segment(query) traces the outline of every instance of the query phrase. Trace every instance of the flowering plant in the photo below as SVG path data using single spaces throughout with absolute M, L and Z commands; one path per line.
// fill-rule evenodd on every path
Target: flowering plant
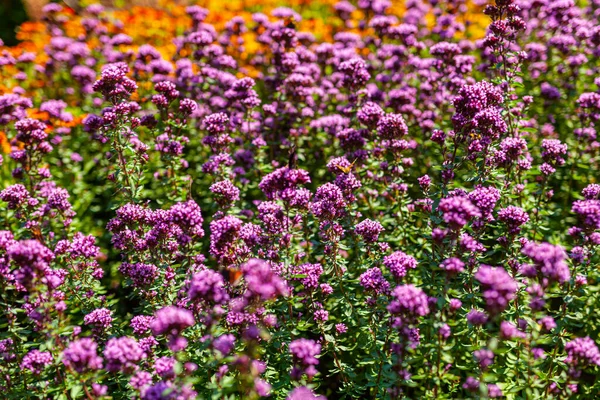
M 581 6 L 570 0 L 539 2 L 498 0 L 482 9 L 490 22 L 483 39 L 471 34 L 467 2 L 407 1 L 401 10 L 387 0 L 361 0 L 320 6 L 330 15 L 326 37 L 310 33 L 311 9 L 281 7 L 211 24 L 208 9 L 189 5 L 179 24 L 166 24 L 165 30 L 128 34 L 134 15 L 90 5 L 79 16 L 55 3 L 47 5 L 42 26 L 19 46 L 1 48 L 0 143 L 3 151 L 0 225 L 0 358 L 0 385 L 6 398 L 113 399 L 275 398 L 296 400 L 334 398 L 594 398 L 600 390 L 599 297 L 600 196 L 598 124 L 600 120 L 600 2 L 593 0 Z

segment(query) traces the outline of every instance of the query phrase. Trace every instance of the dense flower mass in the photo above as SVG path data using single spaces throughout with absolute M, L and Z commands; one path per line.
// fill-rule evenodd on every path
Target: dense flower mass
M 94 370 L 102 368 L 103 362 L 102 358 L 97 355 L 97 344 L 90 338 L 84 338 L 71 342 L 69 345 L 63 352 L 63 363 L 68 367 L 80 373 L 84 372 L 87 370 Z
M 394 300 L 389 304 L 388 309 L 392 314 L 399 314 L 408 317 L 415 317 L 427 315 L 430 311 L 429 306 L 429 299 L 423 291 L 413 285 L 404 285 L 396 287 L 393 291 L 392 294 Z
M 290 343 L 289 350 L 293 357 L 295 365 L 294 369 L 292 371 L 292 375 L 297 379 L 299 379 L 303 373 L 311 377 L 317 373 L 315 366 L 319 364 L 319 360 L 315 357 L 321 353 L 321 345 L 320 345 L 312 340 L 306 339 L 298 339 Z
M 491 267 L 483 264 L 474 275 L 475 279 L 481 283 L 483 295 L 486 303 L 486 309 L 492 314 L 496 314 L 503 311 L 511 300 L 515 298 L 515 294 L 519 286 L 502 267 Z
M 583 338 L 578 338 L 565 344 L 565 349 L 567 352 L 567 357 L 565 361 L 569 364 L 573 365 L 574 367 L 583 368 L 589 365 L 600 365 L 600 352 L 595 342 L 588 337 Z
M 45 2 L 38 22 L 26 22 L 17 31 L 18 45 L 0 45 L 0 302 L 0 388 L 5 398 L 76 399 L 312 399 L 597 398 L 600 391 L 599 331 L 600 250 L 600 3 L 596 0 L 393 1 L 389 0 L 272 0 L 180 3 L 158 0 L 153 8 L 137 6 L 137 2 Z

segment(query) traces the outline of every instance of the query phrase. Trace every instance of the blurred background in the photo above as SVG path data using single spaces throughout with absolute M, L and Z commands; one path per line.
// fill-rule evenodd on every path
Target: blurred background
M 10 45 L 16 44 L 16 28 L 22 23 L 28 20 L 29 18 L 24 2 L 20 0 L 0 0 L 0 21 L 4 21 L 0 25 L 0 38 L 5 44 Z
M 93 3 L 100 3 L 109 8 L 127 8 L 135 6 L 145 6 L 156 7 L 160 6 L 160 0 L 111 0 L 85 1 L 77 0 L 58 1 L 44 0 L 0 0 L 0 21 L 4 21 L 0 26 L 0 39 L 7 45 L 15 45 L 18 41 L 16 37 L 16 30 L 23 22 L 30 21 L 38 21 L 42 16 L 42 10 L 43 6 L 51 2 L 59 3 L 75 10 Z M 183 1 L 173 1 L 170 3 L 185 4 L 190 1 Z M 194 3 L 202 3 L 202 1 L 194 1 Z
M 33 42 L 38 49 L 47 38 L 34 34 L 45 31 L 44 25 L 36 22 L 41 20 L 43 7 L 49 3 L 58 3 L 67 9 L 70 15 L 77 15 L 90 4 L 101 3 L 107 11 L 114 11 L 120 14 L 119 18 L 127 21 L 123 31 L 133 37 L 141 36 L 156 39 L 156 33 L 162 33 L 171 42 L 173 38 L 166 33 L 176 34 L 178 27 L 182 29 L 189 22 L 185 13 L 185 6 L 195 4 L 210 10 L 208 22 L 219 28 L 234 16 L 241 16 L 248 20 L 254 12 L 268 12 L 277 6 L 286 6 L 292 8 L 303 17 L 301 29 L 312 33 L 319 39 L 327 40 L 340 22 L 332 7 L 340 0 L 0 0 L 0 38 L 6 46 L 11 47 L 23 42 Z M 489 19 L 481 13 L 486 0 L 464 0 L 465 9 L 460 13 L 459 19 L 466 27 L 466 31 L 457 33 L 457 37 L 461 36 L 475 39 L 483 37 Z M 400 16 L 404 13 L 404 0 L 392 0 L 389 14 Z M 427 14 L 425 23 L 434 26 L 436 20 L 433 15 Z M 360 20 L 361 16 L 356 14 L 356 18 Z M 434 2 L 423 0 L 427 4 Z

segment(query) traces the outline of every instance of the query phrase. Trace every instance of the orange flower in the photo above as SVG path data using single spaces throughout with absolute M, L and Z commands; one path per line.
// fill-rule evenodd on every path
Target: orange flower
M 2 153 L 7 154 L 11 153 L 11 147 L 8 139 L 5 133 L 6 132 L 0 131 L 0 147 L 2 151 Z

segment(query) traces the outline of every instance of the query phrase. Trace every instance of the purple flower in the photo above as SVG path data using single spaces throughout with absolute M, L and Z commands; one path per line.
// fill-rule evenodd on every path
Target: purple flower
M 215 113 L 217 114 L 212 114 L 204 118 L 204 124 L 208 132 L 213 135 L 223 133 L 227 128 L 227 124 L 229 123 L 229 119 L 227 115 L 223 113 Z
M 0 96 L 0 125 L 5 125 L 11 121 L 24 119 L 27 116 L 26 109 L 33 106 L 32 101 L 28 98 L 19 96 L 18 94 L 12 93 L 8 93 Z
M 180 101 L 179 108 L 179 110 L 182 114 L 187 116 L 191 115 L 194 111 L 196 111 L 198 107 L 197 103 L 193 100 L 191 99 L 185 98 Z
M 9 339 L 0 340 L 0 359 L 4 360 L 6 362 L 10 362 L 15 360 L 16 358 L 16 354 L 12 351 L 16 350 L 14 348 L 14 342 L 12 339 L 8 338 Z
M 525 333 L 520 331 L 513 323 L 506 321 L 502 321 L 500 327 L 500 332 L 502 337 L 506 339 L 523 338 L 527 337 Z
M 195 201 L 191 200 L 174 204 L 169 210 L 170 222 L 180 227 L 188 236 L 204 237 L 204 233 L 202 226 L 203 220 L 200 208 Z M 182 242 L 186 244 L 190 241 L 187 239 Z
M 170 400 L 174 399 L 176 395 L 176 391 L 173 387 L 172 382 L 167 382 L 161 381 L 147 388 L 143 391 L 142 400 Z
M 497 202 L 500 198 L 500 192 L 497 188 L 491 187 L 477 186 L 468 196 L 469 200 L 479 209 L 482 218 L 486 220 L 493 220 L 492 212 Z
M 526 140 L 522 138 L 508 137 L 503 140 L 500 144 L 500 150 L 494 154 L 494 159 L 498 165 L 509 166 L 514 162 L 518 162 L 521 156 L 526 155 L 527 148 L 527 144 Z
M 154 364 L 154 368 L 157 374 L 164 379 L 172 379 L 175 375 L 175 369 L 174 371 L 176 360 L 172 357 L 164 356 L 166 357 L 161 357 L 156 360 Z
M 572 208 L 572 212 L 576 213 L 586 228 L 593 230 L 596 229 L 600 229 L 600 200 L 593 199 L 591 200 L 580 200 L 574 202 Z
M 488 384 L 487 387 L 488 393 L 488 397 L 493 398 L 498 398 L 503 396 L 503 393 L 501 389 L 495 384 Z
M 21 184 L 17 184 L 8 187 L 0 192 L 0 199 L 8 203 L 8 208 L 13 209 L 17 208 L 25 204 L 29 198 L 29 193 L 25 187 Z
M 20 267 L 14 273 L 17 282 L 28 288 L 36 275 L 47 276 L 47 280 L 51 278 L 51 271 L 49 263 L 54 259 L 54 254 L 46 247 L 37 240 L 24 240 L 20 241 L 10 241 L 10 245 L 6 248 L 7 257 Z
M 261 190 L 269 200 L 273 200 L 277 198 L 291 198 L 300 185 L 311 182 L 307 171 L 300 169 L 291 169 L 288 167 L 282 167 L 265 176 L 258 185 Z
M 61 100 L 48 100 L 40 105 L 40 110 L 48 113 L 51 117 L 59 119 L 65 122 L 70 122 L 74 117 L 69 113 L 63 112 L 67 105 L 68 104 Z
M 577 338 L 565 344 L 565 349 L 567 353 L 566 363 L 578 369 L 582 369 L 587 366 L 600 365 L 600 352 L 594 341 L 589 337 Z
M 481 213 L 479 211 L 466 196 L 455 196 L 442 199 L 437 207 L 443 214 L 443 218 L 450 228 L 458 230 L 464 226 L 474 217 L 481 217 Z
M 507 127 L 501 116 L 500 111 L 498 106 L 504 101 L 501 89 L 486 81 L 482 81 L 471 85 L 464 85 L 459 91 L 458 95 L 453 101 L 456 111 L 452 119 L 453 124 L 456 132 L 462 132 L 467 133 L 471 130 L 476 130 L 480 133 L 481 137 L 475 140 L 485 145 L 490 144 L 492 139 L 495 139 L 507 131 Z
M 15 123 L 15 128 L 17 131 L 16 139 L 28 145 L 39 143 L 46 139 L 48 135 L 44 130 L 48 127 L 43 122 L 33 119 L 29 118 L 25 118 Z
M 103 331 L 111 327 L 113 319 L 112 316 L 112 311 L 105 308 L 94 309 L 90 314 L 85 315 L 84 320 L 85 325 L 93 325 L 95 330 Z
M 345 213 L 346 203 L 342 191 L 337 185 L 330 183 L 326 183 L 318 188 L 310 207 L 314 215 L 319 219 L 332 221 L 342 217 Z
M 313 319 L 317 322 L 325 322 L 328 320 L 329 316 L 329 312 L 326 310 L 322 308 L 318 309 L 319 310 L 314 311 L 314 314 Z
M 224 181 L 217 182 L 210 186 L 210 191 L 216 194 L 215 198 L 218 204 L 224 207 L 230 207 L 234 203 L 240 199 L 239 195 L 241 191 L 236 187 L 228 180 L 222 180 Z
M 374 292 L 376 294 L 381 294 L 386 293 L 390 290 L 390 285 L 387 281 L 383 276 L 382 272 L 379 268 L 375 267 L 368 270 L 364 273 L 360 275 L 359 281 L 361 286 L 365 287 L 365 290 Z
M 254 388 L 259 396 L 264 397 L 270 396 L 270 392 L 272 388 L 270 384 L 263 380 L 258 378 L 254 380 Z
M 393 290 L 392 295 L 393 299 L 390 303 L 387 308 L 390 313 L 413 318 L 426 315 L 430 312 L 429 305 L 429 298 L 421 289 L 411 284 L 398 286 Z
M 258 206 L 259 213 L 258 218 L 262 221 L 267 232 L 271 234 L 282 234 L 290 224 L 290 220 L 286 216 L 283 207 L 272 201 L 266 201 L 260 203 Z
M 442 339 L 447 339 L 450 337 L 451 333 L 451 329 L 449 325 L 448 324 L 444 324 L 439 328 L 438 332 Z
M 308 388 L 303 386 L 300 386 L 291 391 L 287 396 L 286 400 L 326 400 L 326 397 L 324 396 L 317 395 Z
M 151 285 L 155 281 L 158 276 L 158 267 L 152 264 L 136 263 L 135 264 L 123 263 L 119 268 L 119 272 L 128 277 L 133 281 L 134 286 L 141 287 Z
M 143 335 L 150 330 L 150 323 L 154 320 L 154 316 L 136 315 L 131 320 L 130 324 L 133 330 L 136 335 Z
M 241 267 L 248 289 L 249 293 L 259 296 L 263 300 L 269 300 L 281 296 L 287 296 L 288 290 L 286 282 L 273 271 L 268 263 L 262 260 L 256 259 L 251 259 Z
M 226 334 L 220 336 L 213 341 L 213 347 L 217 350 L 224 356 L 228 355 L 232 351 L 235 346 L 235 337 L 231 334 Z
M 96 81 L 93 85 L 94 91 L 102 93 L 107 100 L 115 104 L 131 95 L 137 88 L 137 84 L 132 80 L 125 76 L 130 71 L 125 63 L 117 63 L 115 64 L 109 64 L 104 67 L 99 80 Z
M 380 118 L 377 125 L 377 132 L 385 139 L 399 139 L 408 134 L 408 128 L 402 116 L 398 114 L 386 114 Z
M 129 381 L 130 384 L 134 389 L 139 390 L 152 384 L 152 376 L 153 375 L 148 372 L 144 371 L 138 371 L 137 373 L 133 375 Z
M 108 386 L 107 385 L 103 385 L 96 383 L 92 383 L 92 392 L 95 396 L 100 397 L 102 397 L 106 395 L 108 388 Z
M 379 222 L 370 220 L 371 219 L 365 219 L 355 226 L 355 233 L 362 237 L 366 243 L 372 243 L 377 241 L 380 233 L 384 231 L 383 226 Z
M 544 349 L 540 348 L 532 348 L 531 350 L 532 356 L 533 354 L 534 359 L 542 359 L 546 358 L 546 355 Z
M 381 107 L 377 104 L 369 101 L 365 103 L 357 113 L 357 117 L 360 122 L 368 127 L 372 129 L 377 126 L 379 121 L 385 114 Z
M 63 352 L 62 360 L 65 365 L 66 366 L 80 373 L 90 370 L 94 370 L 101 369 L 103 360 L 97 354 L 97 345 L 92 338 L 84 338 L 71 342 L 69 345 Z
M 474 392 L 479 391 L 480 382 L 476 379 L 470 376 L 466 378 L 466 382 L 461 386 L 466 390 L 470 392 Z
M 114 338 L 110 339 L 107 343 L 103 354 L 107 362 L 106 369 L 111 372 L 123 371 L 124 372 L 130 372 L 136 369 L 139 361 L 146 357 L 145 352 L 140 347 L 137 341 L 132 338 L 124 336 L 125 337 Z
M 491 350 L 487 349 L 481 349 L 479 350 L 478 350 L 473 353 L 479 364 L 482 369 L 487 369 L 493 362 L 494 357 L 494 353 Z
M 51 352 L 40 352 L 38 349 L 29 351 L 23 358 L 21 364 L 21 368 L 25 369 L 30 370 L 33 374 L 38 375 L 49 365 L 53 364 L 53 358 Z
M 465 264 L 460 259 L 453 257 L 443 261 L 440 265 L 440 268 L 446 271 L 450 274 L 457 274 L 464 271 L 464 268 Z
M 302 279 L 302 283 L 306 289 L 316 289 L 319 285 L 319 279 L 323 271 L 323 267 L 319 264 L 310 264 L 306 263 L 308 264 L 303 264 L 294 269 L 294 275 L 300 275 L 304 276 L 296 279 Z
M 597 199 L 600 197 L 600 184 L 589 184 L 589 185 L 585 187 L 582 191 L 582 195 L 588 200 L 592 200 Z
M 315 366 L 319 364 L 319 360 L 315 357 L 321 353 L 321 345 L 310 339 L 298 339 L 291 342 L 289 346 L 289 350 L 293 358 L 294 366 L 292 373 L 292 377 L 299 380 L 304 373 L 311 377 L 317 373 Z
M 483 292 L 483 296 L 486 302 L 486 308 L 489 313 L 494 314 L 500 313 L 507 307 L 509 302 L 514 298 L 518 287 L 516 281 L 508 274 L 504 268 L 500 267 L 493 267 L 485 265 L 481 265 L 474 276 L 482 285 Z
M 541 96 L 548 100 L 555 100 L 559 99 L 561 95 L 559 89 L 551 85 L 547 82 L 542 82 L 541 86 L 540 87 L 540 92 Z
M 235 259 L 234 251 L 236 242 L 243 224 L 241 220 L 232 216 L 225 216 L 224 218 L 213 220 L 210 224 L 211 235 L 210 238 L 210 253 L 219 261 L 223 263 L 233 263 Z
M 459 310 L 462 306 L 462 302 L 459 300 L 454 298 L 449 301 L 449 307 L 452 312 Z
M 229 296 L 225 288 L 225 283 L 223 277 L 220 273 L 207 269 L 201 271 L 193 276 L 189 286 L 188 295 L 191 300 L 202 300 L 210 302 L 214 304 L 223 304 L 229 300 Z
M 467 313 L 467 314 L 466 318 L 468 322 L 469 323 L 476 326 L 484 325 L 488 320 L 488 319 L 487 315 L 483 312 L 473 309 Z
M 423 190 L 427 190 L 430 187 L 431 183 L 431 179 L 428 175 L 424 175 L 420 177 L 417 180 L 420 186 Z
M 406 254 L 401 251 L 397 251 L 385 257 L 384 256 L 383 265 L 389 269 L 393 276 L 397 279 L 404 277 L 406 274 L 408 269 L 415 269 L 417 265 L 415 258 Z
M 553 165 L 564 165 L 565 160 L 561 157 L 567 153 L 567 145 L 562 143 L 556 139 L 543 139 L 541 144 L 542 150 L 542 157 L 544 161 Z
M 520 227 L 529 221 L 529 216 L 524 210 L 519 207 L 513 206 L 509 206 L 498 211 L 498 219 L 506 224 L 508 228 L 509 234 L 516 234 L 520 232 Z
M 177 336 L 185 329 L 194 325 L 195 321 L 193 314 L 188 310 L 174 306 L 168 306 L 158 310 L 155 314 L 155 319 L 151 322 L 150 327 L 155 335 L 160 335 L 165 334 L 173 336 Z
M 523 246 L 522 253 L 527 256 L 533 261 L 535 269 L 544 281 L 564 283 L 570 279 L 570 271 L 566 261 L 567 255 L 562 247 L 553 245 L 546 243 L 537 244 L 533 242 L 528 242 Z
M 543 317 L 538 321 L 542 328 L 548 332 L 552 330 L 557 327 L 556 323 L 553 318 L 549 316 L 544 316 L 546 317 Z
M 343 62 L 339 65 L 338 70 L 343 74 L 343 78 L 342 82 L 344 86 L 349 89 L 357 89 L 365 85 L 370 79 L 370 75 L 367 69 L 367 63 L 363 59 L 359 58 L 354 58 Z

